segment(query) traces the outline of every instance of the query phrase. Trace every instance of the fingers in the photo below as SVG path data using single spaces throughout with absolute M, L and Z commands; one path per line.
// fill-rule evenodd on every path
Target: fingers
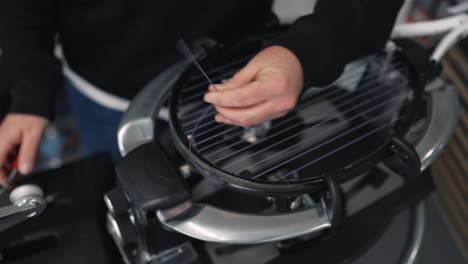
M 19 143 L 19 138 L 16 138 L 16 135 L 13 135 L 4 133 L 0 133 L 0 136 L 2 140 L 0 142 L 0 163 L 3 164 L 6 162 L 8 157 L 11 152 Z
M 48 122 L 46 119 L 37 116 L 24 114 L 9 114 L 4 120 L 0 127 L 0 165 L 4 166 L 8 161 L 8 157 L 17 146 L 20 146 L 19 154 L 19 171 L 24 174 L 30 173 L 33 168 L 35 158 L 39 143 L 43 132 L 47 126 Z M 3 182 L 3 180 L 6 176 L 7 171 L 1 168 L 0 173 L 0 182 Z
M 260 86 L 262 83 L 254 81 L 249 83 L 245 85 L 230 89 L 226 89 L 215 92 L 210 92 L 205 95 L 204 100 L 209 103 L 213 104 L 217 106 L 228 107 L 247 107 L 255 105 L 260 103 L 272 97 L 272 93 L 264 93 Z
M 271 102 L 261 104 L 257 105 L 247 108 L 232 108 L 215 106 L 218 113 L 215 117 L 215 121 L 233 125 L 239 125 L 244 127 L 248 127 L 260 124 L 266 121 L 271 120 L 285 115 L 289 112 L 287 110 L 279 109 Z
M 16 135 L 7 134 L 6 135 L 5 132 L 1 133 L 0 132 L 0 136 L 2 140 L 0 142 L 0 164 L 2 165 L 0 171 L 0 183 L 4 183 L 3 182 L 6 177 L 8 172 L 3 168 L 4 166 L 8 161 L 8 157 L 12 150 L 19 144 L 19 140 L 14 137 Z
M 204 96 L 205 101 L 214 105 L 218 113 L 215 118 L 217 122 L 235 125 L 240 125 L 246 127 L 258 124 L 287 114 L 296 104 L 303 87 L 302 67 L 299 61 L 295 55 L 287 49 L 278 46 L 274 46 L 265 49 L 255 56 L 248 64 L 225 83 L 209 87 L 209 92 Z
M 211 92 L 221 91 L 233 89 L 246 84 L 250 82 L 254 81 L 257 74 L 260 69 L 259 67 L 252 63 L 250 63 L 240 70 L 229 79 L 220 84 L 209 85 L 209 89 L 207 89 Z
M 42 136 L 42 130 L 38 129 L 34 129 L 25 133 L 22 140 L 19 153 L 19 171 L 23 174 L 27 174 L 32 171 L 37 152 L 38 147 Z
M 9 163 L 8 158 L 11 152 L 19 145 L 21 138 L 20 132 L 11 126 L 11 122 L 9 120 L 5 120 L 5 121 L 0 127 L 0 167 L 1 165 L 0 174 L 0 182 L 3 182 L 3 180 L 7 175 L 7 171 L 3 169 L 5 165 L 8 161 Z
M 217 87 L 221 84 L 212 84 L 214 85 L 209 85 L 209 87 L 208 91 L 211 92 L 215 92 L 219 90 Z
M 257 75 L 258 72 L 261 68 L 257 66 L 257 64 L 251 61 L 249 63 L 235 74 L 228 80 L 223 84 L 225 89 L 229 89 L 231 85 L 232 86 L 238 86 L 253 81 Z
M 215 121 L 219 123 L 222 123 L 230 125 L 238 126 L 239 124 L 236 123 L 224 117 L 220 114 L 217 114 L 215 117 Z

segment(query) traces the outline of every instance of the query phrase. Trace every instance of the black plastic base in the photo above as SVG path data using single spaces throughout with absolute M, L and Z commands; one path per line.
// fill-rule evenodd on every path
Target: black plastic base
M 44 191 L 48 205 L 43 214 L 36 218 L 30 219 L 0 234 L 0 247 L 1 263 L 16 264 L 35 264 L 39 263 L 56 264 L 80 264 L 87 263 L 114 264 L 123 263 L 118 253 L 105 229 L 105 208 L 102 196 L 104 192 L 113 186 L 115 179 L 114 167 L 111 158 L 106 155 L 96 155 L 89 158 L 70 164 L 58 169 L 37 174 L 19 181 L 18 184 L 31 183 L 40 186 Z M 1 205 L 8 204 L 8 194 L 4 193 L 0 198 Z

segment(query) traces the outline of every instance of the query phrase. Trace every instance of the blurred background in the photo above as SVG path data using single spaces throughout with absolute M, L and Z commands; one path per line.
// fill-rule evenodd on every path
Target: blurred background
M 443 78 L 455 86 L 460 94 L 461 108 L 459 122 L 454 136 L 449 144 L 432 167 L 436 189 L 431 198 L 427 211 L 427 227 L 426 237 L 420 257 L 419 263 L 440 263 L 457 264 L 468 263 L 468 100 L 468 40 L 464 40 L 447 54 L 444 60 Z M 35 170 L 38 172 L 59 167 L 70 162 L 83 158 L 80 143 L 80 136 L 75 127 L 75 121 L 70 111 L 65 92 L 63 90 L 58 97 L 56 104 L 56 118 L 47 130 L 40 147 L 39 156 Z M 468 1 L 456 0 L 408 0 L 399 18 L 398 22 L 427 20 L 447 16 L 452 7 L 468 10 Z M 308 0 L 276 0 L 274 8 L 282 23 L 291 23 L 295 18 L 310 12 L 314 5 L 314 1 Z M 429 49 L 433 48 L 437 38 L 421 38 L 416 41 Z M 1 77 L 0 71 L 0 91 L 4 94 L 8 92 L 8 84 Z

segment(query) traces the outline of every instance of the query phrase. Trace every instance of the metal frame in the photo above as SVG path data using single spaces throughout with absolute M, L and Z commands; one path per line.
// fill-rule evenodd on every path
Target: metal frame
M 152 141 L 154 137 L 155 122 L 160 114 L 162 105 L 167 98 L 172 87 L 178 79 L 184 70 L 189 64 L 185 61 L 179 61 L 151 81 L 134 99 L 127 110 L 124 114 L 120 123 L 117 135 L 117 140 L 120 153 L 124 157 L 131 151 L 139 146 Z
M 264 215 L 248 214 L 241 214 L 220 209 L 211 206 L 198 204 L 193 204 L 188 202 L 174 208 L 157 212 L 158 218 L 166 227 L 186 235 L 205 241 L 235 244 L 255 244 L 289 239 L 323 230 L 332 227 L 323 202 L 315 205 L 314 207 L 308 209 L 287 214 Z M 184 218 L 179 217 L 181 214 L 194 215 Z
M 326 219 L 322 218 L 319 222 L 314 221 L 310 216 L 302 218 L 306 215 L 306 212 L 283 214 L 279 223 L 273 216 L 262 217 L 231 212 L 207 205 L 183 204 L 172 209 L 158 212 L 158 217 L 162 224 L 169 228 L 199 239 L 216 242 L 226 242 L 242 244 L 252 244 L 270 241 L 276 241 L 309 234 L 331 226 L 325 223 Z M 430 117 L 427 130 L 420 142 L 415 146 L 421 161 L 421 170 L 425 170 L 438 155 L 450 138 L 454 130 L 458 117 L 458 97 L 452 85 L 439 90 L 433 91 L 430 95 Z M 308 215 L 320 215 L 315 210 L 327 210 L 320 208 L 306 209 Z M 181 215 L 186 215 L 186 217 L 180 218 L 176 221 L 171 221 L 171 217 L 174 218 Z M 302 232 L 296 232 L 295 226 L 302 227 Z M 191 211 L 197 211 L 194 217 Z M 289 232 L 290 236 L 284 237 Z M 169 211 L 176 212 L 178 213 L 169 213 Z
M 206 205 L 187 202 L 166 210 L 158 211 L 157 215 L 162 224 L 168 228 L 198 239 L 217 242 L 244 244 L 251 244 L 276 241 L 313 233 L 330 227 L 331 225 L 326 206 L 322 203 L 310 208 L 300 211 L 268 216 L 232 212 Z M 118 133 L 118 144 L 122 156 L 141 145 L 151 141 L 154 137 L 154 122 L 164 101 L 178 78 L 188 65 L 187 61 L 180 61 L 152 81 L 132 102 L 122 120 Z M 430 118 L 428 128 L 421 141 L 415 146 L 421 161 L 421 170 L 426 169 L 446 144 L 451 136 L 458 118 L 458 98 L 454 88 L 449 86 L 430 93 Z M 422 22 L 425 24 L 404 25 L 398 25 L 393 32 L 393 37 L 411 37 L 423 35 L 444 33 L 455 27 L 442 41 L 431 58 L 438 62 L 447 49 L 455 43 L 460 37 L 464 37 L 468 32 L 467 15 L 460 15 L 454 17 L 432 22 Z
M 421 246 L 423 241 L 426 223 L 425 220 L 425 201 L 421 201 L 415 206 L 410 208 L 410 224 L 408 238 L 408 243 L 404 250 L 405 250 L 402 255 L 399 261 L 400 264 L 411 264 L 416 262 Z
M 266 216 L 236 213 L 206 205 L 187 202 L 173 208 L 157 212 L 158 217 L 162 224 L 171 229 L 195 238 L 207 241 L 244 244 L 253 244 L 281 240 L 311 233 L 325 229 L 331 226 L 325 205 L 322 203 L 315 207 L 302 211 L 279 215 Z M 427 131 L 415 148 L 421 158 L 422 170 L 426 169 L 439 153 L 451 137 L 458 118 L 458 98 L 453 86 L 445 86 L 430 93 L 430 118 Z M 127 147 L 123 154 L 152 139 L 148 134 L 134 133 L 132 129 L 139 131 L 147 129 L 147 123 L 141 122 L 141 115 L 134 119 L 131 117 L 132 112 L 128 112 L 123 120 L 129 120 L 122 125 L 119 134 L 123 136 L 122 140 L 131 135 L 131 140 L 125 140 L 126 144 L 118 144 Z M 159 85 L 150 85 L 148 89 L 169 89 L 174 85 L 166 82 Z M 132 103 L 140 106 L 149 103 L 136 100 Z M 143 96 L 138 98 L 155 103 L 150 97 Z M 135 145 L 127 145 L 130 141 Z M 151 93 L 146 90 L 146 94 Z M 246 230 L 241 232 L 238 230 Z
M 434 161 L 447 143 L 448 143 L 454 132 L 458 121 L 459 105 L 458 95 L 454 87 L 440 79 L 436 79 L 435 81 L 427 86 L 425 90 L 431 90 L 430 94 L 428 108 L 429 108 L 430 120 L 427 125 L 427 131 L 422 138 L 417 144 L 415 148 L 421 160 L 421 172 L 428 168 L 430 164 Z

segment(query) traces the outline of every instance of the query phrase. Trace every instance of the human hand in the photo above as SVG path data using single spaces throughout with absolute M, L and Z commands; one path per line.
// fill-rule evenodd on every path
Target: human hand
M 295 107 L 299 96 L 303 88 L 303 72 L 302 67 L 297 57 L 289 50 L 280 46 L 272 46 L 263 50 L 258 54 L 243 68 L 230 79 L 224 83 L 213 86 L 209 85 L 209 92 L 204 96 L 205 101 L 214 105 L 218 113 L 214 118 L 218 122 L 246 127 L 259 124 L 272 119 L 286 115 L 289 111 Z
M 35 160 L 38 147 L 44 131 L 48 124 L 48 120 L 40 116 L 25 114 L 8 114 L 4 119 L 0 126 L 0 165 L 5 164 L 8 160 L 9 155 L 19 146 L 18 163 L 18 169 L 22 174 L 26 174 L 32 171 Z M 5 179 L 7 172 L 2 168 L 0 171 L 0 184 L 2 184 Z

